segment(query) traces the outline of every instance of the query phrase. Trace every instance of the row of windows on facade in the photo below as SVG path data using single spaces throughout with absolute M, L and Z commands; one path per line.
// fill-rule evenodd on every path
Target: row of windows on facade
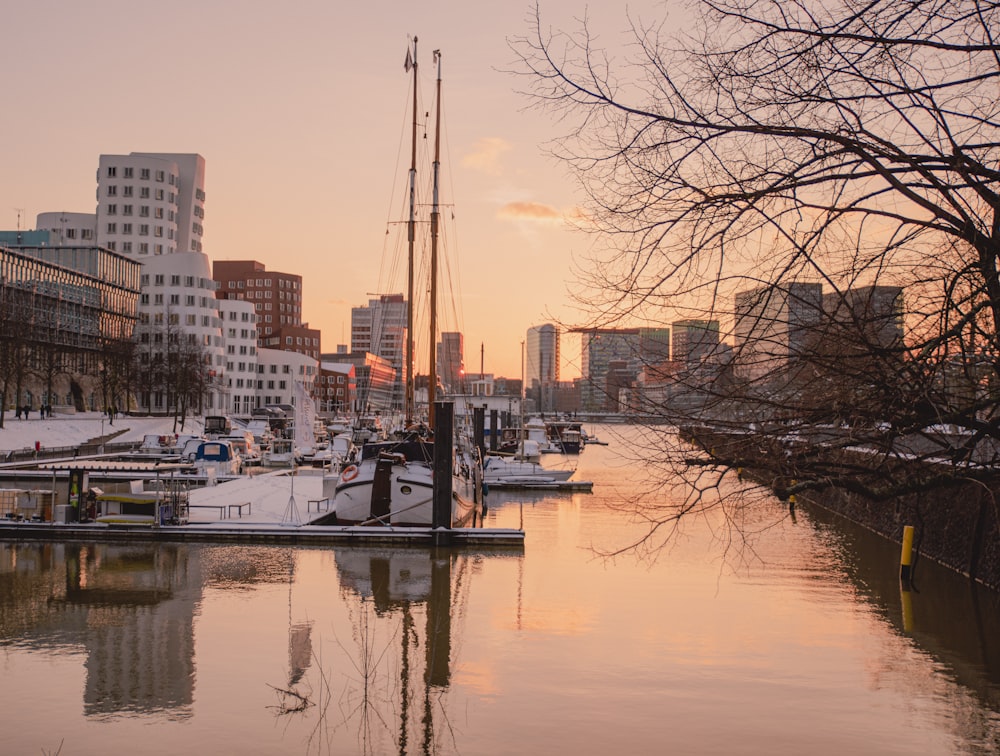
M 149 205 L 139 205 L 138 217 L 143 218 L 151 217 L 162 220 L 165 216 L 169 221 L 173 222 L 176 218 L 176 214 L 175 210 L 171 208 L 165 212 L 163 207 L 152 207 L 152 213 Z M 107 216 L 118 216 L 118 204 L 107 204 L 105 210 Z M 126 204 L 122 206 L 122 216 L 130 217 L 133 216 L 134 206 L 130 204 Z
M 153 199 L 159 202 L 167 202 L 173 205 L 177 205 L 177 195 L 172 192 L 168 193 L 159 188 L 154 192 L 150 192 L 148 186 L 139 186 L 139 199 Z M 118 197 L 118 187 L 112 183 L 103 194 L 108 197 Z M 134 197 L 135 193 L 130 185 L 122 186 L 121 197 Z M 118 212 L 117 206 L 105 204 L 105 212 L 109 215 L 113 215 Z M 132 205 L 125 205 L 125 211 L 122 215 L 132 215 Z M 111 207 L 115 207 L 115 212 L 111 212 Z
M 80 229 L 80 238 L 83 240 L 92 240 L 94 237 L 93 229 L 88 228 Z M 66 239 L 70 239 L 75 240 L 77 237 L 77 229 L 73 228 L 66 228 L 63 232 Z
M 294 305 L 286 305 L 281 303 L 279 308 L 280 312 L 299 313 L 301 312 L 301 308 Z M 254 306 L 256 311 L 272 311 L 272 303 L 268 302 L 264 303 L 257 302 Z M 283 324 L 287 321 L 283 317 L 281 321 Z M 294 324 L 290 319 L 287 323 Z
M 157 170 L 154 172 L 149 168 L 140 168 L 139 173 L 139 179 L 147 181 L 155 176 L 155 181 L 162 184 L 165 180 L 172 186 L 176 185 L 179 181 L 179 177 L 172 173 L 168 176 L 164 170 Z M 135 174 L 134 167 L 125 165 L 122 169 L 122 178 L 127 179 L 131 179 L 135 178 Z M 112 165 L 107 167 L 106 174 L 108 178 L 118 178 L 118 166 Z
M 133 253 L 133 243 L 130 241 L 122 242 L 120 250 L 116 241 L 110 241 L 106 243 L 109 250 L 129 255 Z M 142 242 L 138 244 L 137 250 L 140 255 L 148 255 L 150 251 L 150 245 L 146 242 Z M 192 239 L 191 244 L 191 252 L 202 252 L 202 243 Z M 154 244 L 154 255 L 162 255 L 164 252 L 164 245 L 160 243 Z
M 152 318 L 148 312 L 139 312 L 138 317 L 139 325 L 148 325 L 151 323 L 158 326 L 166 324 L 171 325 L 179 325 L 181 321 L 179 313 L 171 313 L 165 314 L 161 312 L 153 313 Z M 201 322 L 202 327 L 211 328 L 222 328 L 222 323 L 221 319 L 202 315 Z M 193 314 L 189 314 L 185 316 L 185 325 L 192 326 L 198 325 L 198 316 Z
M 184 304 L 189 307 L 193 307 L 197 305 L 204 309 L 215 309 L 214 304 L 215 300 L 211 300 L 205 297 L 197 297 L 194 295 L 186 295 Z M 172 306 L 180 306 L 180 294 L 172 294 L 167 298 L 161 293 L 155 293 L 152 299 L 152 304 L 161 306 L 167 303 Z M 150 295 L 147 293 L 142 293 L 139 300 L 141 305 L 146 306 L 150 304 Z
M 150 224 L 138 224 L 138 235 L 143 236 L 150 236 Z M 133 223 L 122 223 L 122 235 L 133 235 Z M 154 237 L 161 238 L 164 236 L 164 226 L 157 225 L 152 228 Z M 118 233 L 118 223 L 107 223 L 107 235 L 113 235 Z M 175 237 L 175 233 L 173 228 L 166 229 L 166 237 L 172 241 Z
M 228 283 L 228 289 L 242 289 L 252 287 L 273 287 L 272 279 L 246 279 L 245 286 L 243 281 L 238 281 L 230 280 Z M 278 279 L 278 288 L 284 288 L 299 289 L 299 281 L 282 279 Z
M 245 294 L 239 294 L 236 298 L 241 301 L 257 299 L 273 299 L 273 289 L 262 289 L 260 290 L 252 290 Z M 296 293 L 290 292 L 279 291 L 279 299 L 283 300 L 287 299 L 295 302 L 300 301 L 300 295 Z
M 238 372 L 246 373 L 246 372 L 262 374 L 268 373 L 273 374 L 278 374 L 278 365 L 274 364 L 266 365 L 253 363 L 239 362 L 237 367 Z M 283 364 L 280 371 L 284 374 L 290 374 L 293 372 L 290 365 Z M 312 374 L 315 370 L 310 366 L 304 371 L 300 365 L 299 373 Z M 230 362 L 226 362 L 226 370 L 232 372 L 234 363 Z
M 215 280 L 191 276 L 182 276 L 175 274 L 170 276 L 170 286 L 181 286 L 182 277 L 184 288 L 192 288 L 197 284 L 198 288 L 214 291 L 217 288 Z M 149 286 L 152 279 L 153 286 L 164 286 L 166 281 L 166 274 L 156 274 L 150 279 L 149 274 L 142 274 L 140 278 L 140 284 L 144 288 Z

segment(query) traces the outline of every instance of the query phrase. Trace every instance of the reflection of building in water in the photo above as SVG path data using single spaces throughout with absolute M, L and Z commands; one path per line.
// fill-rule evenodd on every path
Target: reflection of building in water
M 0 641 L 51 648 L 53 643 L 86 649 L 84 703 L 86 715 L 169 710 L 174 717 L 190 717 L 194 683 L 194 613 L 201 596 L 200 549 L 164 544 L 145 544 L 138 546 L 99 544 L 0 544 Z

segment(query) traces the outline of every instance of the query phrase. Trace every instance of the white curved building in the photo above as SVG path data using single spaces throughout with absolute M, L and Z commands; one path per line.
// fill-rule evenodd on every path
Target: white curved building
M 258 319 L 253 302 L 234 299 L 220 299 L 218 302 L 223 323 L 223 335 L 225 347 L 226 377 L 228 392 L 227 412 L 234 415 L 249 416 L 255 408 L 262 406 L 257 400 L 257 371 L 258 359 L 257 355 Z
M 36 218 L 36 229 L 50 232 L 50 244 L 54 246 L 90 246 L 96 244 L 97 215 L 93 213 L 64 212 L 46 212 L 38 214 Z
M 204 206 L 206 195 L 204 190 L 205 160 L 198 154 L 132 153 L 126 155 L 100 155 L 97 177 L 97 245 L 137 258 L 187 252 L 203 252 Z
M 208 414 L 228 411 L 228 382 L 226 378 L 226 359 L 223 332 L 223 322 L 215 295 L 216 283 L 211 275 L 210 264 L 205 254 L 192 252 L 150 258 L 142 261 L 139 321 L 136 330 L 141 364 L 150 361 L 157 354 L 168 355 L 177 339 L 182 339 L 185 344 L 200 351 L 208 371 L 206 405 L 201 409 Z M 153 390 L 147 397 L 138 397 L 140 408 L 156 413 L 168 411 L 166 392 Z

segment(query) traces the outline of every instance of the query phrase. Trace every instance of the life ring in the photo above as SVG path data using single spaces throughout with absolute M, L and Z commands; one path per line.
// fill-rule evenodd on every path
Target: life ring
M 359 472 L 359 468 L 355 465 L 351 464 L 342 471 L 341 479 L 345 482 L 351 481 L 358 476 Z

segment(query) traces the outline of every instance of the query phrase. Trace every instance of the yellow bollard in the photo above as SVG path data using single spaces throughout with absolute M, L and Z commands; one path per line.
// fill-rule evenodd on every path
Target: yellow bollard
M 912 553 L 914 534 L 914 526 L 906 525 L 903 529 L 902 545 L 900 567 L 900 579 L 903 584 L 909 586 L 912 575 Z

